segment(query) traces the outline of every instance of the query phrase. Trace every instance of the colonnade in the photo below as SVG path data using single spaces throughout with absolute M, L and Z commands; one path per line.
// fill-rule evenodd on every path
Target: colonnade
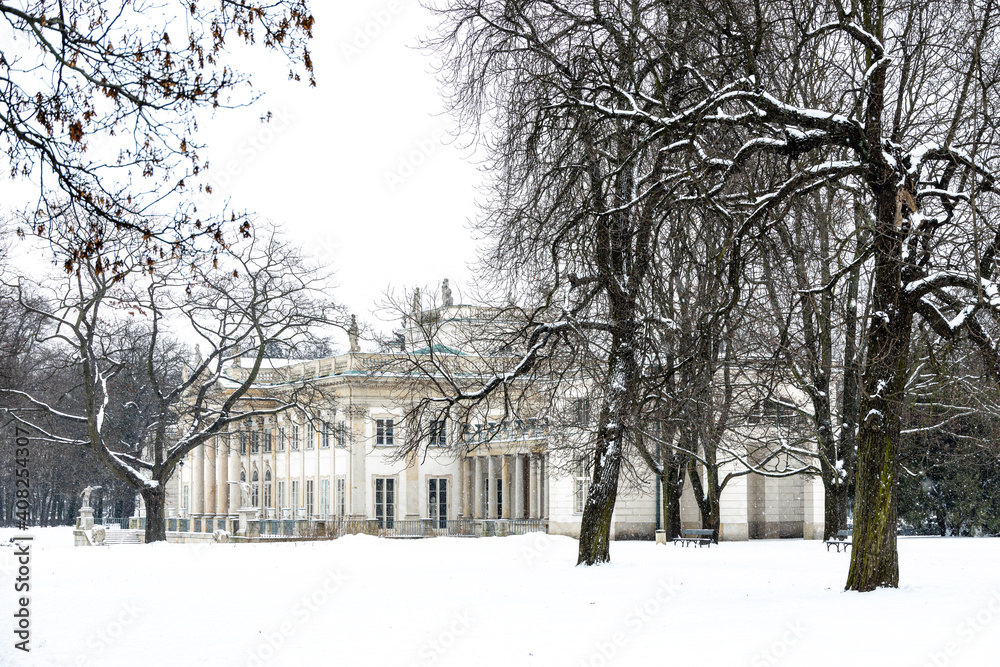
M 459 460 L 461 499 L 460 513 L 463 518 L 487 519 L 539 519 L 548 517 L 548 463 L 546 454 L 470 454 Z

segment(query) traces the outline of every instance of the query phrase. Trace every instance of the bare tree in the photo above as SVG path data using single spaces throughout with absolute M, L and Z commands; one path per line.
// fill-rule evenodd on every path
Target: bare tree
M 82 405 L 75 411 L 62 410 L 27 391 L 5 390 L 18 404 L 8 409 L 13 418 L 49 442 L 88 447 L 106 467 L 141 493 L 147 511 L 146 537 L 149 542 L 165 539 L 165 484 L 186 453 L 245 420 L 294 408 L 310 413 L 317 394 L 313 386 L 294 387 L 280 396 L 263 395 L 255 389 L 266 366 L 265 350 L 279 342 L 291 346 L 312 344 L 331 325 L 339 324 L 337 307 L 322 293 L 326 285 L 323 275 L 303 264 L 292 249 L 264 227 L 249 239 L 217 254 L 214 264 L 161 260 L 151 272 L 142 253 L 125 254 L 124 248 L 134 247 L 131 230 L 119 230 L 120 256 L 132 259 L 112 274 L 102 255 L 82 256 L 66 280 L 34 287 L 48 292 L 43 306 L 26 302 L 26 278 L 11 286 L 20 297 L 20 305 L 52 325 L 45 342 L 69 352 L 83 395 Z M 183 376 L 166 366 L 176 362 L 176 353 L 168 353 L 171 337 L 182 331 L 200 342 Z M 144 385 L 145 404 L 139 406 L 120 381 L 130 374 Z M 51 243 L 64 252 L 73 252 L 73 241 L 63 247 L 55 236 Z M 73 237 L 80 225 L 69 221 L 64 230 Z
M 243 72 L 225 50 L 234 43 L 256 44 L 287 57 L 297 80 L 303 71 L 313 84 L 311 58 L 306 45 L 315 23 L 305 0 L 207 2 L 203 0 L 150 5 L 122 0 L 31 0 L 22 2 L 0 2 L 0 30 L 5 46 L 0 58 L 0 141 L 11 176 L 30 177 L 40 185 L 39 202 L 28 209 L 27 231 L 45 233 L 49 221 L 71 218 L 84 222 L 99 220 L 141 232 L 136 237 L 154 258 L 157 245 L 179 243 L 194 236 L 215 237 L 221 221 L 191 205 L 191 194 L 212 189 L 205 178 L 210 166 L 201 153 L 195 110 L 238 106 L 253 100 L 248 72 Z M 78 253 L 88 253 L 101 246 L 109 226 L 88 223 Z M 174 206 L 173 215 L 162 214 Z M 185 199 L 170 200 L 177 193 Z

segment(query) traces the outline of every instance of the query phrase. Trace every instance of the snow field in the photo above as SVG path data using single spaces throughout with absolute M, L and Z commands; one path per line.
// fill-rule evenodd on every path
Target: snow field
M 12 631 L 0 640 L 0 664 L 85 667 L 196 665 L 254 667 L 326 665 L 510 665 L 591 667 L 658 664 L 748 665 L 977 666 L 997 664 L 1000 630 L 1000 539 L 901 538 L 901 589 L 861 594 L 843 592 L 849 556 L 826 551 L 822 543 L 795 540 L 730 543 L 699 549 L 630 542 L 613 542 L 611 566 L 575 568 L 576 540 L 540 534 L 509 538 L 401 540 L 354 536 L 324 543 L 165 545 L 73 548 L 70 528 L 30 530 L 36 537 L 31 564 L 31 653 L 15 651 Z M 13 549 L 0 548 L 0 613 L 11 620 L 15 606 Z M 3 542 L 16 532 L 0 529 Z

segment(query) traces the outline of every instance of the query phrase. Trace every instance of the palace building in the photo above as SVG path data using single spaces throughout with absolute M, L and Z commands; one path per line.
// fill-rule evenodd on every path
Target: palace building
M 353 334 L 348 353 L 324 359 L 273 363 L 261 370 L 254 400 L 265 401 L 293 387 L 312 386 L 324 397 L 322 407 L 245 420 L 242 427 L 192 451 L 167 488 L 168 530 L 210 533 L 220 529 L 264 536 L 307 532 L 333 534 L 331 527 L 379 530 L 404 534 L 506 534 L 536 529 L 578 537 L 582 511 L 590 480 L 587 468 L 562 459 L 562 449 L 549 446 L 557 433 L 540 414 L 507 419 L 500 413 L 483 415 L 479 421 L 436 420 L 422 428 L 420 454 L 399 457 L 396 448 L 409 436 L 404 418 L 418 384 L 406 373 L 391 372 L 394 360 L 427 353 L 447 356 L 453 363 L 475 366 L 480 356 L 463 347 L 462 331 L 491 321 L 484 308 L 453 304 L 446 290 L 442 306 L 424 312 L 414 303 L 413 321 L 434 319 L 434 347 L 421 349 L 419 333 L 405 328 L 397 335 L 398 348 L 378 353 L 362 353 Z M 822 538 L 824 516 L 823 486 L 818 476 L 769 477 L 747 472 L 737 459 L 721 472 L 736 472 L 720 495 L 720 540 L 779 537 Z M 613 519 L 613 539 L 651 539 L 662 521 L 659 496 L 652 474 L 646 480 L 623 481 Z M 683 527 L 700 527 L 700 515 L 689 483 L 681 500 Z M 227 370 L 232 379 L 243 378 L 248 371 L 237 363 Z M 763 420 L 752 428 L 780 428 Z

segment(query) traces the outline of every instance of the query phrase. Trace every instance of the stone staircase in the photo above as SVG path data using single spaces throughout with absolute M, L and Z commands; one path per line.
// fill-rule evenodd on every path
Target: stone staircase
M 106 531 L 104 545 L 135 544 L 141 544 L 140 536 L 137 531 L 133 530 L 115 529 L 110 529 Z

